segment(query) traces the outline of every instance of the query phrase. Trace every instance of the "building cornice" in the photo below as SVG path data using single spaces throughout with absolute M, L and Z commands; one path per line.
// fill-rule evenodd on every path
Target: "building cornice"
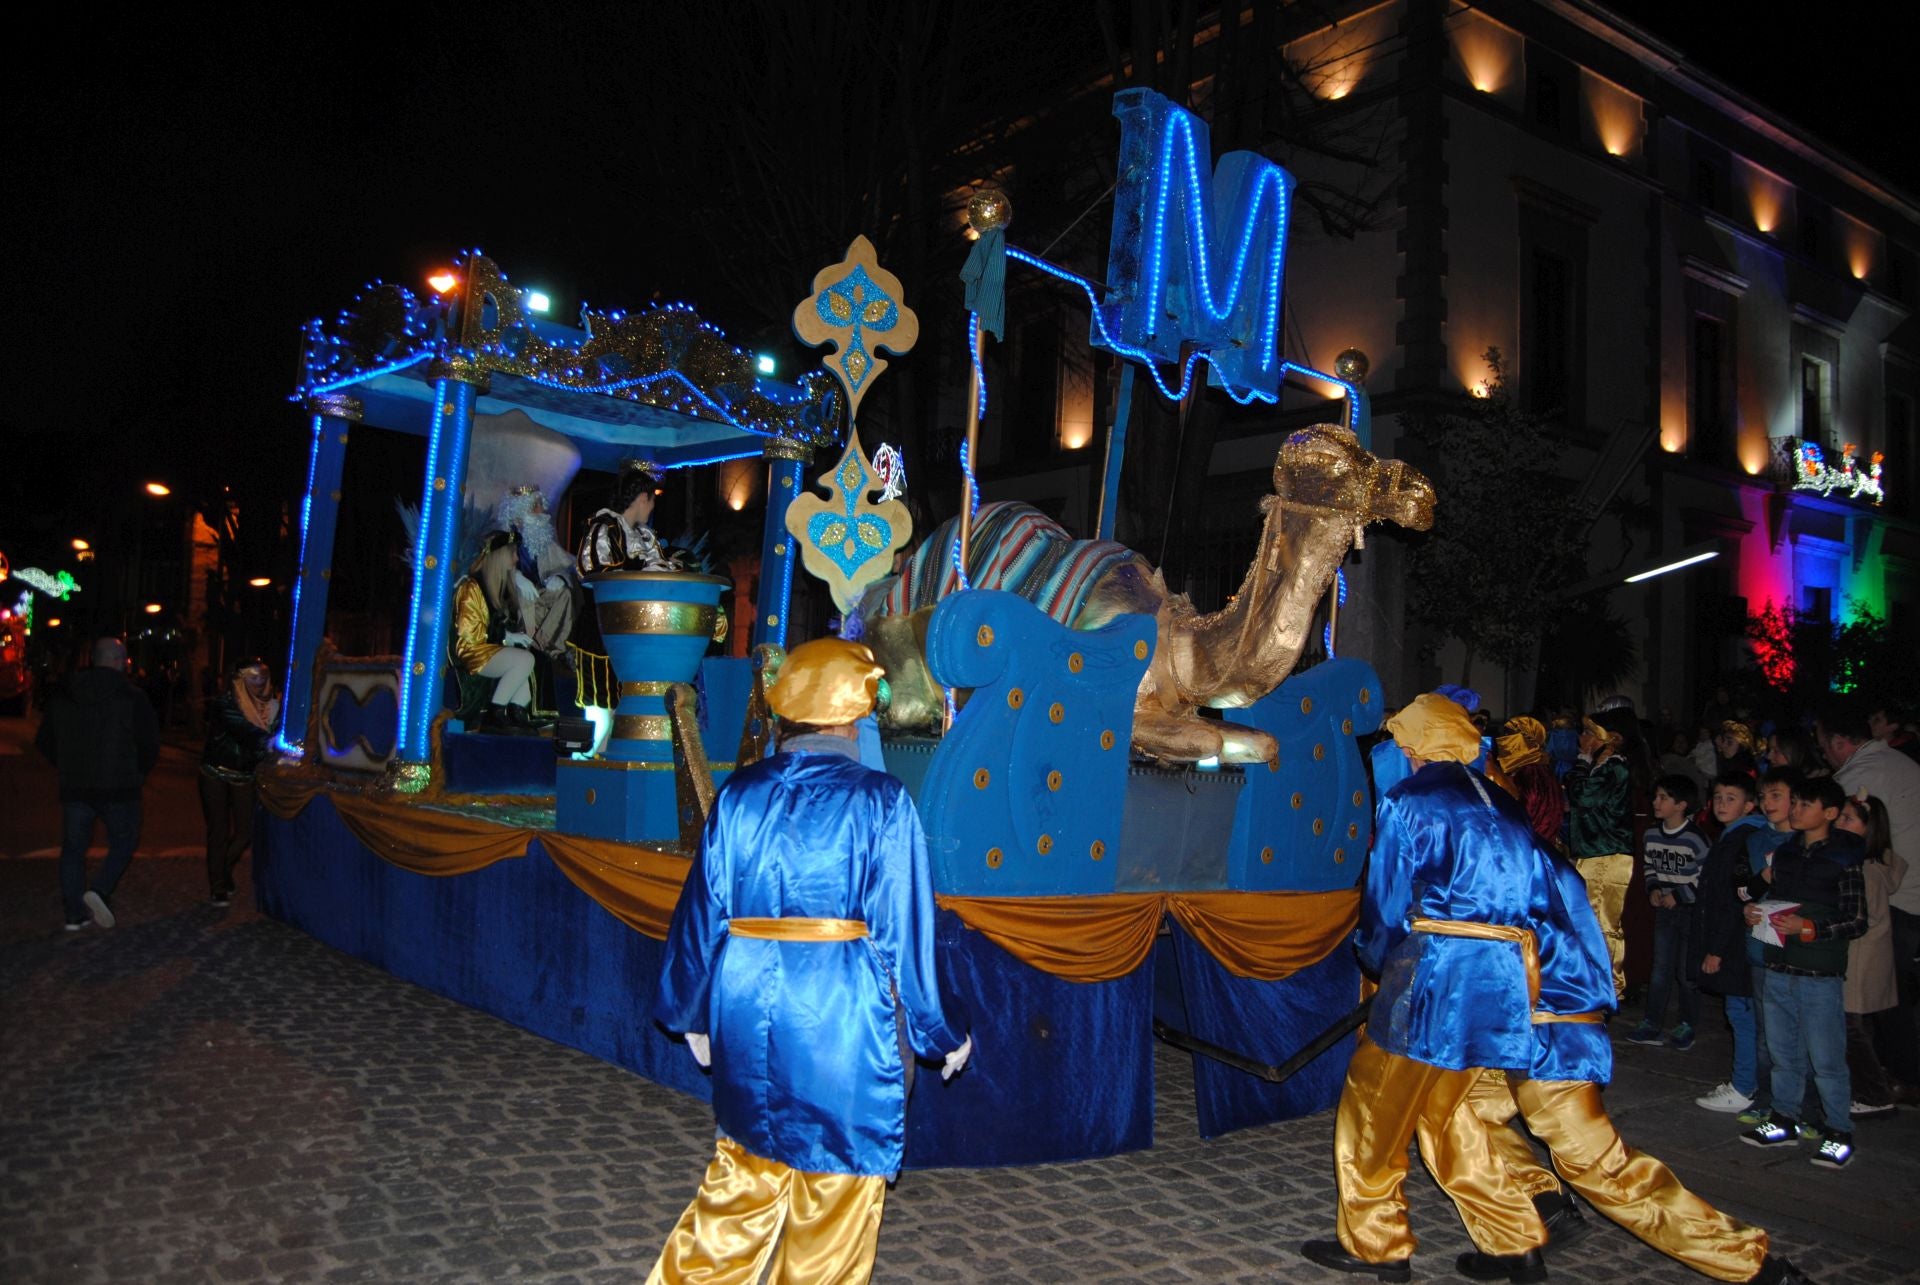
M 1757 134 L 1810 167 L 1828 175 L 1914 224 L 1920 224 L 1920 200 L 1840 153 L 1833 147 L 1686 61 L 1682 54 L 1602 5 L 1586 0 L 1542 0 L 1542 7 L 1591 36 L 1615 48 L 1706 107 Z

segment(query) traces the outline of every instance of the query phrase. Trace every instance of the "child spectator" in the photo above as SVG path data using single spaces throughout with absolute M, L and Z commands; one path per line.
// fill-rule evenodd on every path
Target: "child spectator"
M 1775 768 L 1761 775 L 1758 786 L 1758 809 L 1765 823 L 1763 827 L 1747 832 L 1747 866 L 1742 878 L 1741 901 L 1747 901 L 1743 885 L 1752 877 L 1770 868 L 1773 852 L 1794 835 L 1790 820 L 1792 790 L 1800 783 L 1800 774 L 1789 768 Z M 1766 1033 L 1764 994 L 1767 979 L 1762 942 L 1749 934 L 1744 943 L 1749 964 L 1754 1030 L 1755 1086 L 1752 1105 L 1738 1114 L 1737 1123 L 1750 1126 L 1764 1122 L 1771 1114 L 1772 1063 Z
M 1637 1044 L 1667 1044 L 1681 1052 L 1693 1047 L 1697 997 L 1687 978 L 1689 929 L 1701 870 L 1711 845 L 1691 819 L 1698 802 L 1698 793 L 1690 777 L 1674 774 L 1656 780 L 1651 807 L 1657 824 L 1646 831 L 1643 842 L 1647 894 L 1653 908 L 1654 922 L 1652 971 L 1643 1019 L 1627 1039 Z M 1662 1029 L 1670 991 L 1677 989 L 1679 1023 L 1666 1035 Z
M 1898 1002 L 1889 906 L 1890 895 L 1905 875 L 1908 862 L 1889 847 L 1890 829 L 1884 804 L 1878 799 L 1863 793 L 1847 798 L 1835 827 L 1860 836 L 1864 846 L 1863 874 L 1866 896 L 1868 925 L 1864 934 L 1850 941 L 1844 990 L 1847 1032 L 1847 1060 L 1852 1089 L 1852 1113 L 1854 1117 L 1892 1114 L 1896 1110 L 1891 1082 L 1876 1053 L 1866 1016 L 1894 1007 Z
M 1769 916 L 1782 944 L 1764 946 L 1766 1028 L 1773 1065 L 1772 1110 L 1767 1120 L 1740 1135 L 1743 1141 L 1758 1147 L 1789 1145 L 1798 1139 L 1798 1124 L 1781 1107 L 1802 1102 L 1810 1069 L 1825 1116 L 1825 1134 L 1811 1162 L 1824 1168 L 1843 1169 L 1853 1158 L 1844 992 L 1848 942 L 1866 932 L 1867 919 L 1863 867 L 1864 846 L 1858 836 L 1835 828 L 1845 797 L 1830 777 L 1801 782 L 1792 792 L 1790 819 L 1795 834 L 1774 852 L 1771 867 L 1749 881 L 1746 891 L 1755 902 L 1770 898 L 1791 905 Z M 1760 904 L 1749 904 L 1744 913 L 1750 927 L 1769 917 Z
M 1691 979 L 1701 989 L 1722 995 L 1733 1040 L 1731 1079 L 1695 1102 L 1707 1110 L 1736 1113 L 1753 1107 L 1759 1074 L 1752 975 L 1739 890 L 1749 878 L 1748 841 L 1754 831 L 1766 829 L 1766 822 L 1757 812 L 1756 783 L 1745 774 L 1730 774 L 1715 780 L 1710 797 L 1714 819 L 1723 827 L 1702 868 L 1690 932 Z

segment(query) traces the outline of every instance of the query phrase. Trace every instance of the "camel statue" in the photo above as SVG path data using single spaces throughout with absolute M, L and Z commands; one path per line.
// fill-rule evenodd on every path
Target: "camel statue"
M 1382 520 L 1424 531 L 1432 522 L 1436 494 L 1427 478 L 1398 460 L 1377 460 L 1344 426 L 1318 425 L 1293 433 L 1280 448 L 1273 472 L 1273 495 L 1262 498 L 1263 527 L 1253 564 L 1227 607 L 1201 615 L 1184 594 L 1169 594 L 1159 571 L 1134 551 L 1111 542 L 1073 540 L 1062 527 L 1028 505 L 1006 501 L 983 505 L 976 513 L 968 570 L 972 586 L 1013 591 L 1073 628 L 1094 629 L 1125 613 L 1150 614 L 1156 621 L 1157 647 L 1136 694 L 1132 742 L 1135 752 L 1166 761 L 1274 762 L 1278 747 L 1271 737 L 1250 727 L 1199 716 L 1198 707 L 1248 707 L 1275 689 L 1293 669 L 1307 642 L 1314 613 L 1350 547 L 1363 545 L 1365 525 Z M 890 729 L 906 731 L 937 727 L 944 699 L 925 662 L 925 629 L 934 604 L 957 586 L 953 557 L 954 519 L 936 528 L 897 575 L 878 581 L 864 596 L 859 608 L 866 639 L 887 671 L 893 695 L 886 721 Z

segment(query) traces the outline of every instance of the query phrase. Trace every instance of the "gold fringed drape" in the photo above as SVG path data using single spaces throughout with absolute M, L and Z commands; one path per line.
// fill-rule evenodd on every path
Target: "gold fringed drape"
M 1358 918 L 1358 889 L 1318 893 L 1192 892 L 1071 897 L 939 898 L 939 903 L 1019 960 L 1054 976 L 1079 983 L 1112 980 L 1130 974 L 1147 959 L 1163 916 L 1169 914 L 1231 973 L 1256 980 L 1279 980 L 1319 961 L 1346 939 Z M 568 879 L 615 917 L 648 937 L 664 940 L 690 861 L 676 853 L 625 843 L 512 826 L 403 799 L 330 790 L 323 780 L 297 773 L 264 771 L 258 777 L 258 799 L 276 817 L 292 819 L 323 791 L 351 833 L 374 854 L 402 868 L 436 877 L 463 874 L 527 854 L 535 841 Z
M 1066 980 L 1089 982 L 1112 980 L 1129 974 L 1146 960 L 1163 915 L 1169 913 L 1231 974 L 1258 980 L 1279 980 L 1324 958 L 1352 932 L 1358 915 L 1358 889 L 1318 893 L 1198 892 L 1069 897 L 978 898 L 939 897 L 939 904 L 1023 962 Z
M 501 860 L 523 857 L 537 839 L 546 854 L 576 886 L 623 922 L 654 939 L 664 939 L 689 863 L 686 857 L 635 845 L 514 826 L 398 799 L 328 790 L 324 783 L 296 773 L 264 771 L 258 777 L 258 798 L 272 814 L 290 820 L 323 791 L 355 838 L 379 857 L 404 869 L 434 877 L 469 873 Z
M 536 835 L 545 851 L 570 881 L 612 914 L 642 934 L 658 940 L 665 940 L 672 913 L 691 863 L 686 857 L 620 843 L 541 831 Z

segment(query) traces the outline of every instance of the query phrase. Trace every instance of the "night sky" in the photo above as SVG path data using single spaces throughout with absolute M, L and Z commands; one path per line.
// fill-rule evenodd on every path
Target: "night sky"
M 232 11 L 230 20 L 137 7 L 112 20 L 75 9 L 42 12 L 49 35 L 16 47 L 9 92 L 8 255 L 18 269 L 9 309 L 5 464 L 0 464 L 0 544 L 19 564 L 60 546 L 87 512 L 128 500 L 141 477 L 160 476 L 192 488 L 242 473 L 286 477 L 304 467 L 304 425 L 284 399 L 293 379 L 297 328 L 306 317 L 335 310 L 376 275 L 415 287 L 462 245 L 482 245 L 520 282 L 542 284 L 569 316 L 585 291 L 597 306 L 644 306 L 650 298 L 688 299 L 729 332 L 761 322 L 724 294 L 687 224 L 703 207 L 684 197 L 701 172 L 698 145 L 717 146 L 714 106 L 728 87 L 712 83 L 710 102 L 663 92 L 653 72 L 660 59 L 699 65 L 665 5 L 502 7 L 467 5 L 328 6 L 303 17 L 267 5 Z M 1895 72 L 1893 32 L 1846 20 L 1877 6 L 1823 5 L 1821 38 L 1748 5 L 1623 3 L 1617 7 L 1712 71 L 1915 191 L 1910 81 Z M 1098 28 L 1085 23 L 1086 58 L 1101 61 Z

